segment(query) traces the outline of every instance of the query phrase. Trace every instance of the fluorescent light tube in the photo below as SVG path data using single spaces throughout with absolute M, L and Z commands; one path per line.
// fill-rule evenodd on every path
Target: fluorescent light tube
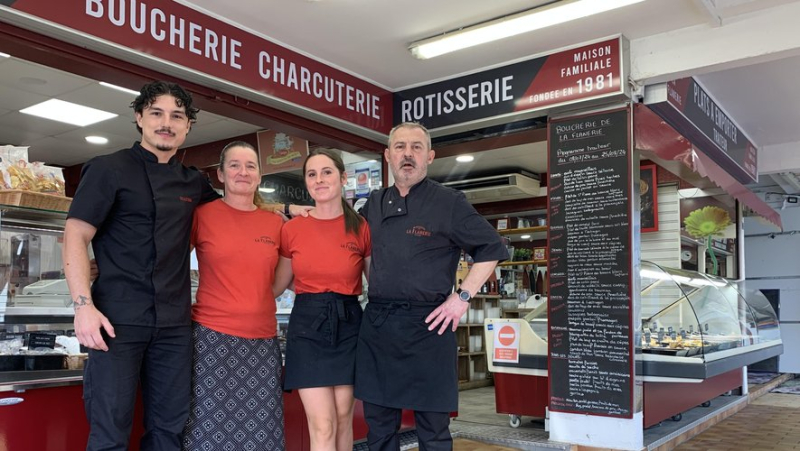
M 140 92 L 126 88 L 116 85 L 109 83 L 100 81 L 99 84 L 103 86 L 123 92 L 136 96 L 137 96 L 141 93 Z
M 22 113 L 40 117 L 82 127 L 103 121 L 119 115 L 112 113 L 77 104 L 56 99 L 51 99 L 19 111 Z
M 564 0 L 538 8 L 533 9 L 462 29 L 454 32 L 415 42 L 410 45 L 409 49 L 416 58 L 427 59 L 447 53 L 531 31 L 582 18 L 640 2 L 645 0 Z

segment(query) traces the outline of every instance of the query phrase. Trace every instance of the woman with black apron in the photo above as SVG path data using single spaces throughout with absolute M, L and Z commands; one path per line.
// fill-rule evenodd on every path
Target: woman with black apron
M 307 217 L 294 218 L 283 227 L 281 241 L 281 257 L 276 275 L 275 295 L 283 291 L 293 276 L 296 295 L 287 335 L 284 390 L 298 389 L 307 416 L 312 450 L 324 449 L 353 450 L 353 386 L 355 374 L 355 349 L 363 312 L 356 297 L 362 293 L 362 274 L 369 266 L 371 251 L 370 232 L 365 220 L 358 215 L 341 195 L 346 181 L 344 165 L 339 155 L 326 149 L 319 149 L 312 152 L 304 163 L 303 172 L 308 191 L 316 204 Z

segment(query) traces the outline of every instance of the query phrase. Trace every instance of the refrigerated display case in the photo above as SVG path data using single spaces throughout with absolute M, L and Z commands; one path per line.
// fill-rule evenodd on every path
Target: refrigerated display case
M 25 355 L 23 361 L 19 346 L 2 346 L 15 342 L 23 346 L 22 350 L 29 348 L 31 334 L 52 335 L 65 338 L 73 334 L 73 312 L 62 269 L 61 254 L 66 213 L 57 211 L 0 205 L 0 364 L 0 421 L 0 448 L 63 451 L 85 448 L 88 434 L 88 424 L 83 414 L 82 385 L 82 366 L 86 354 Z M 143 428 L 136 426 L 133 433 L 131 445 L 137 448 Z M 141 424 L 141 408 L 136 409 L 137 424 Z
M 747 290 L 741 285 L 723 278 L 691 271 L 664 267 L 644 261 L 641 266 L 641 337 L 637 347 L 637 374 L 643 382 L 645 428 L 669 418 L 679 419 L 682 412 L 699 405 L 706 405 L 715 397 L 741 387 L 743 382 L 742 367 L 782 354 L 783 349 L 778 319 L 767 298 L 759 290 Z M 487 319 L 485 323 L 489 366 L 494 375 L 498 413 L 510 413 L 512 427 L 518 415 L 546 416 L 549 384 L 542 384 L 542 378 L 547 376 L 547 329 L 546 308 L 534 310 L 522 319 Z M 494 335 L 505 323 L 517 323 L 520 331 L 518 363 L 497 362 L 492 358 Z
M 760 292 L 743 290 L 726 279 L 690 271 L 662 267 L 643 261 L 641 274 L 642 324 L 641 344 L 644 381 L 667 377 L 674 381 L 697 382 L 780 354 L 782 350 L 777 318 L 767 299 Z

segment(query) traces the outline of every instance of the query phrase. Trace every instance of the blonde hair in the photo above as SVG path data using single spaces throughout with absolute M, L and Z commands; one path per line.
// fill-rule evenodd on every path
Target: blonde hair
M 232 148 L 239 147 L 250 149 L 256 154 L 256 163 L 260 175 L 260 166 L 258 156 L 258 152 L 253 145 L 244 141 L 238 140 L 229 143 L 221 150 L 219 167 L 224 170 L 224 165 L 226 161 L 228 151 Z M 267 204 L 260 195 L 258 190 L 254 191 L 253 204 L 260 208 L 264 208 Z

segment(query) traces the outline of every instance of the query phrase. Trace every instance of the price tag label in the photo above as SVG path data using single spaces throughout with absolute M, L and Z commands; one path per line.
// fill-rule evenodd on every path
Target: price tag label
M 31 350 L 37 348 L 45 348 L 54 349 L 56 336 L 54 334 L 46 333 L 30 333 L 28 341 L 28 349 Z

